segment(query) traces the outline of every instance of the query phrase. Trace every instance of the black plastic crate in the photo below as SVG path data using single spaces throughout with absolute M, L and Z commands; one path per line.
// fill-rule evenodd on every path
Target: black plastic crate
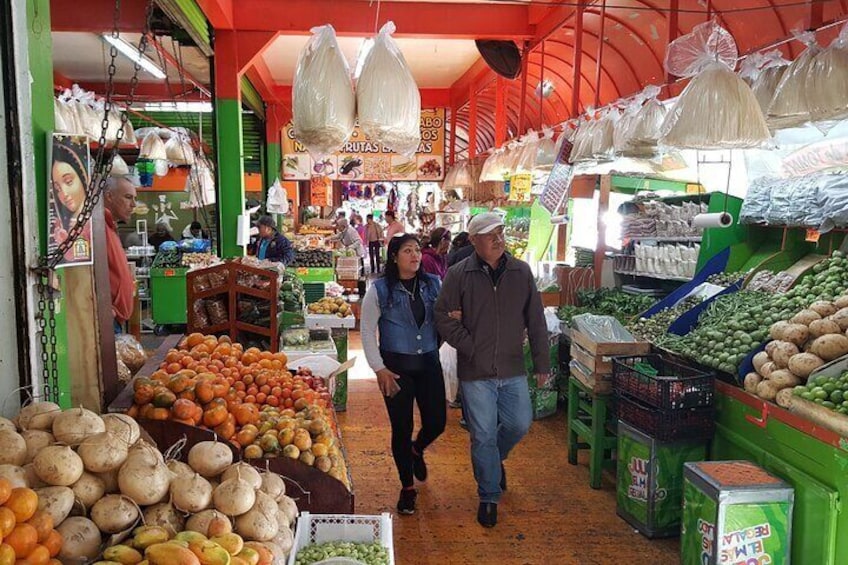
M 642 403 L 637 400 L 621 394 L 616 394 L 615 401 L 615 412 L 618 419 L 636 428 L 646 434 L 660 441 L 683 440 L 706 440 L 713 436 L 715 428 L 715 414 L 713 406 L 674 410 L 662 410 Z
M 615 391 L 629 396 L 656 408 L 674 410 L 712 406 L 715 394 L 715 377 L 713 373 L 703 371 L 658 355 L 613 357 L 613 386 Z

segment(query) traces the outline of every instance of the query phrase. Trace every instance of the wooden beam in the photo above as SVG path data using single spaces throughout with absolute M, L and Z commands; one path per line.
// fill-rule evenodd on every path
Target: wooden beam
M 218 29 L 234 29 L 234 21 L 233 0 L 196 0 L 198 5 L 204 13 L 213 28 Z
M 379 8 L 379 25 L 390 20 L 396 24 L 398 37 L 484 39 L 528 39 L 533 37 L 533 27 L 529 24 L 529 6 L 517 4 L 451 3 L 443 2 L 410 1 L 406 2 L 383 2 Z M 377 5 L 372 6 L 360 0 L 239 0 L 233 3 L 235 29 L 280 32 L 286 34 L 306 34 L 314 25 L 331 24 L 338 35 L 369 36 L 374 34 Z

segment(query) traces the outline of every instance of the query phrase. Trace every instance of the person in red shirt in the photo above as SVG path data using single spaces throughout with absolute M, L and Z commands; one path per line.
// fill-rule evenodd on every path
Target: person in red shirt
M 115 321 L 115 332 L 120 334 L 121 326 L 131 317 L 134 307 L 134 281 L 129 268 L 127 257 L 122 245 L 117 229 L 117 221 L 128 222 L 136 205 L 136 186 L 129 177 L 111 177 L 107 180 L 104 192 L 104 212 L 106 227 L 106 243 L 113 316 Z

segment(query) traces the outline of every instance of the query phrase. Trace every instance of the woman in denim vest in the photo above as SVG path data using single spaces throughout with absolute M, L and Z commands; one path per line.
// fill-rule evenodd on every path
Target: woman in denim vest
M 439 357 L 439 341 L 434 320 L 434 307 L 440 288 L 439 278 L 421 270 L 421 249 L 418 240 L 412 235 L 406 234 L 392 238 L 389 242 L 384 276 L 374 281 L 363 299 L 361 318 L 363 347 L 369 365 L 376 373 L 379 387 L 384 397 L 392 429 L 392 449 L 402 486 L 397 506 L 400 514 L 414 514 L 417 492 L 414 486 L 414 478 L 424 482 L 428 475 L 423 455 L 425 450 L 444 430 L 446 421 L 446 402 L 443 377 Z M 413 405 L 417 401 L 422 427 L 413 442 Z

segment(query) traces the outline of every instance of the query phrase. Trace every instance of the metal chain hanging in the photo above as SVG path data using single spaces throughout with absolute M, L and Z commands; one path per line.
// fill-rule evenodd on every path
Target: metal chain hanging
M 80 212 L 66 238 L 44 257 L 39 258 L 39 265 L 35 270 L 37 277 L 37 312 L 36 319 L 41 350 L 41 369 L 43 393 L 46 400 L 59 401 L 58 360 L 56 329 L 56 292 L 51 280 L 56 267 L 67 252 L 79 238 L 89 221 L 104 190 L 128 122 L 128 112 L 121 112 L 120 127 L 117 131 L 114 146 L 107 150 L 106 136 L 110 122 L 110 114 L 113 108 L 115 62 L 119 53 L 114 44 L 110 44 L 110 62 L 108 68 L 107 88 L 100 136 L 88 186 L 85 190 L 85 199 Z M 127 110 L 132 106 L 141 67 L 139 61 L 147 49 L 149 28 L 155 2 L 150 0 L 147 7 L 145 21 L 138 47 L 139 57 L 134 63 L 134 73 L 130 82 L 130 89 L 126 102 Z M 121 0 L 116 0 L 111 37 L 118 39 L 120 34 Z

